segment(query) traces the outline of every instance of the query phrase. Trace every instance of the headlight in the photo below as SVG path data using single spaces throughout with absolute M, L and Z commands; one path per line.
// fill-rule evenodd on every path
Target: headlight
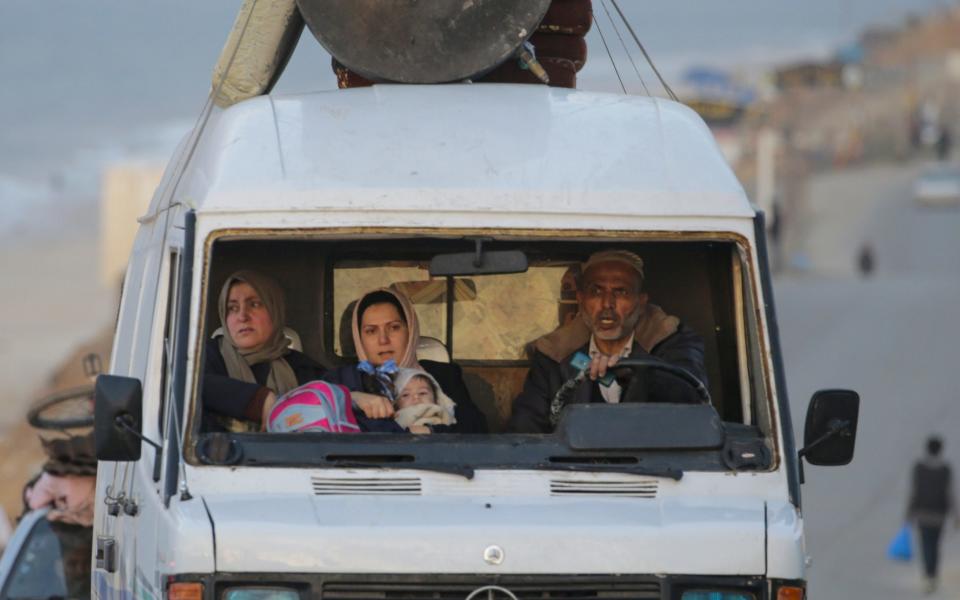
M 682 593 L 681 600 L 756 600 L 755 596 L 751 593 L 747 592 L 729 591 L 691 590 L 690 590 Z
M 263 587 L 245 586 L 228 588 L 223 593 L 222 600 L 300 600 L 300 595 L 298 591 L 290 588 L 274 587 Z

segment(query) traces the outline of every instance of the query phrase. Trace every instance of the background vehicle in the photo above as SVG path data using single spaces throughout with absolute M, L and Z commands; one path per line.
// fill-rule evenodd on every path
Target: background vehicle
M 93 386 L 89 384 L 57 391 L 36 400 L 28 412 L 27 420 L 37 433 L 47 459 L 41 471 L 23 492 L 25 501 L 32 509 L 23 515 L 0 560 L 0 599 L 50 598 L 89 599 L 90 555 L 92 546 L 93 484 L 96 467 L 93 438 Z M 83 358 L 84 373 L 91 381 L 100 371 L 99 355 L 89 354 Z
M 22 600 L 44 598 L 84 599 L 89 598 L 90 561 L 92 532 L 91 528 L 48 521 L 46 517 L 48 509 L 27 512 L 20 521 L 9 544 L 0 558 L 0 600 Z
M 913 184 L 913 197 L 917 203 L 926 206 L 953 206 L 960 205 L 960 168 L 949 164 L 938 164 L 926 168 Z

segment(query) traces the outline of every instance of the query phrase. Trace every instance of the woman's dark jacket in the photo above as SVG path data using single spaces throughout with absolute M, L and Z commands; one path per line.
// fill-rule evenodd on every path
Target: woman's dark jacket
M 418 364 L 435 379 L 443 391 L 456 405 L 455 412 L 456 424 L 448 426 L 432 426 L 433 432 L 472 433 L 486 433 L 488 429 L 485 417 L 472 401 L 463 379 L 462 369 L 456 364 L 422 360 Z M 336 383 L 346 386 L 349 390 L 378 394 L 382 394 L 377 383 L 370 376 L 359 371 L 357 365 L 346 365 L 326 372 L 322 378 L 329 383 Z M 400 432 L 405 431 L 392 419 L 367 419 L 360 410 L 355 410 L 355 414 L 362 430 L 372 432 Z
M 271 390 L 264 386 L 270 371 L 269 361 L 250 365 L 257 383 L 249 383 L 229 377 L 217 340 L 210 340 L 206 346 L 202 396 L 204 409 L 202 428 L 207 431 L 222 429 L 208 413 L 259 423 L 261 419 L 264 401 Z M 306 355 L 295 350 L 290 350 L 284 357 L 293 371 L 300 385 L 323 378 L 324 368 Z

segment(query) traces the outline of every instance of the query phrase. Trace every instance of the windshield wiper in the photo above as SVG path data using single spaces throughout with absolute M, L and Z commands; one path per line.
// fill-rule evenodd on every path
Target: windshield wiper
M 658 467 L 642 466 L 624 461 L 611 461 L 602 457 L 588 457 L 565 456 L 561 457 L 551 457 L 550 462 L 544 463 L 537 463 L 531 466 L 538 470 L 555 470 L 600 473 L 620 473 L 665 478 L 677 481 L 681 480 L 684 474 L 683 470 L 673 467 Z
M 403 460 L 413 458 L 404 455 L 403 459 L 397 460 L 398 456 L 371 456 L 356 455 L 352 456 L 331 456 L 326 459 L 330 467 L 345 468 L 383 468 L 416 470 L 449 474 L 461 476 L 471 481 L 475 475 L 475 468 L 463 465 L 428 464 L 416 463 L 412 460 Z
M 599 473 L 619 473 L 664 478 L 679 481 L 683 476 L 683 470 L 671 467 L 660 468 L 619 463 L 601 462 L 593 458 L 561 457 L 568 460 L 552 461 L 548 463 L 520 464 L 510 465 L 511 469 L 521 468 L 525 469 L 567 471 Z M 416 470 L 457 475 L 472 481 L 475 475 L 475 468 L 464 465 L 422 464 L 405 464 L 399 461 L 388 461 L 362 460 L 366 457 L 351 457 L 351 460 L 328 460 L 329 466 L 340 468 L 384 468 Z M 505 466 L 498 466 L 491 469 L 501 469 Z

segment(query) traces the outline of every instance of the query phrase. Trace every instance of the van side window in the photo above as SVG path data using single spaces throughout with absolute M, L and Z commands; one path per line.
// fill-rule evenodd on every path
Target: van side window
M 172 367 L 171 358 L 173 350 L 173 334 L 175 330 L 180 260 L 179 251 L 174 249 L 169 256 L 169 263 L 166 305 L 166 311 L 164 323 L 162 357 L 161 367 L 160 406 L 158 413 L 159 424 L 159 430 L 162 437 L 166 436 L 166 415 L 167 399 L 170 392 L 168 388 L 169 382 L 172 378 Z

